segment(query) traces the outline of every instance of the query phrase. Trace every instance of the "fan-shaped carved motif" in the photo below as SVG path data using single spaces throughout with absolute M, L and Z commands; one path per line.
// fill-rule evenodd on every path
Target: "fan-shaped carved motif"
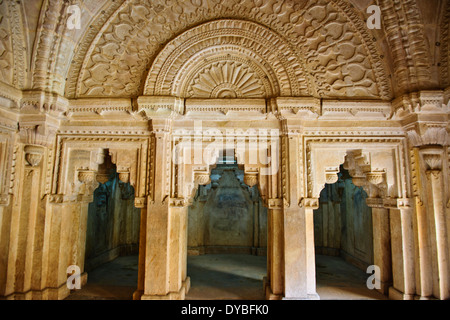
M 207 98 L 262 98 L 266 96 L 263 83 L 256 73 L 249 67 L 241 63 L 230 61 L 216 63 L 203 70 L 193 81 L 189 90 L 190 97 Z

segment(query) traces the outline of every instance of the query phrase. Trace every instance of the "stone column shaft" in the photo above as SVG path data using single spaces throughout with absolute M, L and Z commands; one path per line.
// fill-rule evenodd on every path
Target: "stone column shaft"
M 266 299 L 281 299 L 284 290 L 283 269 L 283 215 L 281 209 L 269 208 L 268 211 L 268 241 L 267 254 L 268 266 L 267 264 L 268 280 L 271 286 L 266 288 Z
M 428 236 L 428 229 L 427 214 L 425 208 L 419 198 L 416 196 L 415 205 L 415 235 L 416 257 L 416 293 L 423 299 L 432 296 L 433 292 L 432 291 L 433 287 L 432 278 L 431 257 L 430 242 Z
M 284 208 L 284 280 L 285 286 L 284 299 L 317 299 L 315 269 L 314 231 L 313 216 L 313 208 L 292 208 L 294 209 Z
M 392 258 L 393 280 L 393 287 L 390 287 L 389 292 L 389 297 L 393 299 L 402 300 L 410 300 L 414 298 L 415 290 L 414 256 L 413 243 L 414 243 L 412 221 L 412 216 L 411 209 L 390 209 L 390 224 L 391 238 Z
M 447 246 L 447 240 L 446 221 L 444 207 L 443 197 L 442 174 L 441 170 L 428 170 L 427 175 L 431 185 L 432 201 L 432 205 L 433 213 L 432 217 L 434 228 L 435 246 L 438 274 L 438 287 L 435 291 L 440 299 L 450 299 L 449 284 L 449 266 Z
M 383 294 L 387 295 L 389 286 L 392 285 L 392 273 L 391 250 L 389 215 L 388 209 L 382 208 L 377 208 L 373 207 L 372 210 L 373 236 L 374 264 L 380 268 L 380 279 L 381 288 L 377 289 Z
M 142 207 L 140 215 L 140 223 L 139 246 L 138 270 L 138 280 L 137 289 L 133 295 L 133 300 L 140 300 L 141 296 L 143 295 L 145 283 L 145 277 L 146 245 L 146 239 L 147 217 L 147 207 Z

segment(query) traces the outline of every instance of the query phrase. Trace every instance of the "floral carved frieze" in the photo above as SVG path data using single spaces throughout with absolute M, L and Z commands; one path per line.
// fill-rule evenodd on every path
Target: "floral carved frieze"
M 271 0 L 264 2 L 211 0 L 170 2 L 156 6 L 149 2 L 129 0 L 112 5 L 92 23 L 95 27 L 86 33 L 70 67 L 66 90 L 68 97 L 103 96 L 174 95 L 181 97 L 198 94 L 203 88 L 202 95 L 217 96 L 244 95 L 242 88 L 248 89 L 247 96 L 306 95 L 320 97 L 365 97 L 387 99 L 392 97 L 390 81 L 373 38 L 355 9 L 345 1 L 308 0 L 300 2 Z M 258 90 L 255 86 L 244 87 L 235 81 L 229 81 L 233 69 L 240 75 L 244 70 L 251 83 L 262 84 Z M 203 77 L 207 77 L 212 74 L 224 76 L 206 84 Z M 182 78 L 177 75 L 178 71 L 182 73 Z M 267 52 L 277 52 L 271 56 Z M 141 85 L 146 77 L 145 86 Z

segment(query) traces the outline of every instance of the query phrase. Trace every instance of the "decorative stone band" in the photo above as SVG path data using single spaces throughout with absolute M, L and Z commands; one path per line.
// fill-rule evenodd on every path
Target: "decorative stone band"
M 48 202 L 51 204 L 63 204 L 64 202 L 64 195 L 62 194 L 51 194 L 47 195 Z
M 383 207 L 387 209 L 410 209 L 414 207 L 414 204 L 415 200 L 411 198 L 395 198 L 389 199 L 391 198 L 385 198 L 387 199 L 383 199 Z
M 383 199 L 381 198 L 367 198 L 366 200 L 366 204 L 371 208 L 384 208 L 383 203 Z
M 282 209 L 283 207 L 284 202 L 282 198 L 272 198 L 267 200 L 267 208 L 270 209 Z
M 152 118 L 160 116 L 164 117 L 170 114 L 176 113 L 179 114 L 184 114 L 184 110 L 185 108 L 184 104 L 184 100 L 179 98 L 167 96 L 140 96 L 137 100 L 139 113 L 140 112 L 144 114 L 149 118 Z
M 136 197 L 134 203 L 135 201 L 134 205 L 136 208 L 141 209 L 145 208 L 147 205 L 147 198 L 145 197 Z
M 185 207 L 189 204 L 188 203 L 184 198 L 171 198 L 169 201 L 169 206 L 172 207 Z
M 312 209 L 315 210 L 319 208 L 319 199 L 317 198 L 302 198 L 299 204 L 299 207 L 308 209 Z

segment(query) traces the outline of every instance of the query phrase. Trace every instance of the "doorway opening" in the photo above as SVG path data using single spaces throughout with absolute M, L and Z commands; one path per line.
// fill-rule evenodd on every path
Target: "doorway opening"
M 216 168 L 211 170 L 211 183 L 204 186 L 199 186 L 193 204 L 189 207 L 188 218 L 188 274 L 191 280 L 191 288 L 186 298 L 187 300 L 204 299 L 226 299 L 255 300 L 264 299 L 263 280 L 267 273 L 267 210 L 263 205 L 257 186 L 249 187 L 244 182 L 244 171 L 239 168 L 234 158 L 221 157 L 217 164 Z
M 366 205 L 367 194 L 362 187 L 355 186 L 348 171 L 341 165 L 337 183 L 331 184 L 326 184 L 320 195 L 319 202 L 319 207 L 314 213 L 314 233 L 316 260 L 316 276 L 317 292 L 321 299 L 343 300 L 384 299 L 385 297 L 380 293 L 367 287 L 367 280 L 371 274 L 366 273 L 368 266 L 373 265 L 373 244 L 372 209 Z
M 85 260 L 85 270 L 88 274 L 87 284 L 83 288 L 72 293 L 67 299 L 74 300 L 131 300 L 138 283 L 138 262 L 140 219 L 140 210 L 134 207 L 135 190 L 130 184 L 121 181 L 115 165 L 111 163 L 111 158 L 107 156 L 103 165 L 100 166 L 97 176 L 100 185 L 94 192 L 94 201 L 89 204 L 86 237 Z

